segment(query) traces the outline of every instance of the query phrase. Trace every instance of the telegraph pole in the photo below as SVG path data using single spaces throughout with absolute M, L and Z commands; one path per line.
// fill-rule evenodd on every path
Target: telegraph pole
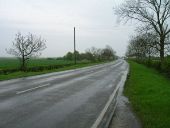
M 74 28 L 74 63 L 76 66 L 77 61 L 76 63 L 76 45 L 75 32 L 75 26 Z

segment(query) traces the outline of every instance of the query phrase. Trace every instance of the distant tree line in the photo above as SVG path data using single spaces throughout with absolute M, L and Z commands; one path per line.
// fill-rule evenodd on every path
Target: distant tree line
M 42 66 L 28 67 L 28 65 L 27 65 L 30 59 L 33 58 L 38 57 L 41 53 L 46 47 L 45 40 L 40 37 L 37 37 L 37 36 L 30 33 L 29 34 L 25 36 L 20 33 L 17 33 L 14 40 L 11 48 L 7 49 L 6 48 L 7 53 L 17 57 L 20 62 L 20 68 L 14 69 L 6 69 L 0 70 L 0 74 L 6 74 L 11 72 L 15 72 L 20 70 L 23 71 L 39 71 L 55 69 L 73 65 L 72 61 L 74 60 L 76 54 L 76 59 L 77 61 L 92 62 L 107 61 L 111 61 L 115 59 L 116 57 L 116 53 L 112 48 L 112 47 L 108 45 L 104 48 L 103 49 L 99 49 L 94 47 L 87 49 L 85 53 L 79 53 L 77 50 L 74 55 L 72 52 L 68 52 L 64 57 L 61 57 L 55 58 L 56 62 L 58 60 L 66 60 L 70 63 L 60 64 L 53 65 L 55 64 L 53 64 L 45 66 Z M 53 60 L 55 59 L 53 58 L 47 58 L 48 61 Z
M 85 60 L 93 62 L 100 61 L 110 61 L 116 59 L 116 53 L 112 48 L 111 46 L 107 45 L 106 46 L 106 47 L 102 49 L 94 47 L 93 47 L 86 49 L 87 50 L 83 53 L 79 53 L 78 51 L 75 52 L 76 56 L 76 58 L 78 61 L 82 61 Z M 74 56 L 75 56 L 73 52 L 68 52 L 63 58 L 63 59 L 72 61 L 74 60 Z

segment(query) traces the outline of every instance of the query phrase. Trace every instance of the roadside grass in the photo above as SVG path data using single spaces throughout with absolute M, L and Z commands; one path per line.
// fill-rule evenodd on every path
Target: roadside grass
M 143 128 L 170 128 L 170 79 L 167 78 L 156 71 L 157 70 L 152 69 L 140 64 L 138 64 L 132 61 L 129 61 L 130 67 L 130 71 L 129 76 L 126 82 L 124 93 L 129 99 L 132 105 L 133 110 L 135 111 L 141 121 Z
M 20 78 L 25 77 L 38 75 L 43 74 L 49 73 L 62 71 L 74 69 L 86 67 L 95 65 L 104 63 L 106 62 L 102 62 L 88 63 L 81 63 L 81 62 L 75 65 L 67 66 L 66 66 L 62 68 L 55 69 L 49 70 L 45 70 L 37 72 L 24 72 L 20 71 L 6 74 L 0 74 L 0 81 L 5 80 L 7 80 L 16 78 Z

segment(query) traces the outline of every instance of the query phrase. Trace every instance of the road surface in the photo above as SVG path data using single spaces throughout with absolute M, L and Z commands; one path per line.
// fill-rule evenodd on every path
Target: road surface
M 109 63 L 91 67 L 73 70 L 67 71 L 36 76 L 0 82 L 0 128 L 89 128 L 93 125 L 108 101 L 109 98 L 120 81 L 124 72 L 127 71 L 128 67 L 127 63 L 123 60 L 117 60 L 117 61 Z

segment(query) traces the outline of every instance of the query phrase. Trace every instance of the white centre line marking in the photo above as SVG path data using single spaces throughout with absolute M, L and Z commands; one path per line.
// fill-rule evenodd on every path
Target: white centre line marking
M 18 95 L 19 94 L 26 93 L 26 92 L 34 90 L 40 88 L 47 86 L 51 85 L 50 84 L 49 82 L 48 84 L 42 85 L 32 88 L 25 90 L 21 91 L 17 91 L 16 94 Z

